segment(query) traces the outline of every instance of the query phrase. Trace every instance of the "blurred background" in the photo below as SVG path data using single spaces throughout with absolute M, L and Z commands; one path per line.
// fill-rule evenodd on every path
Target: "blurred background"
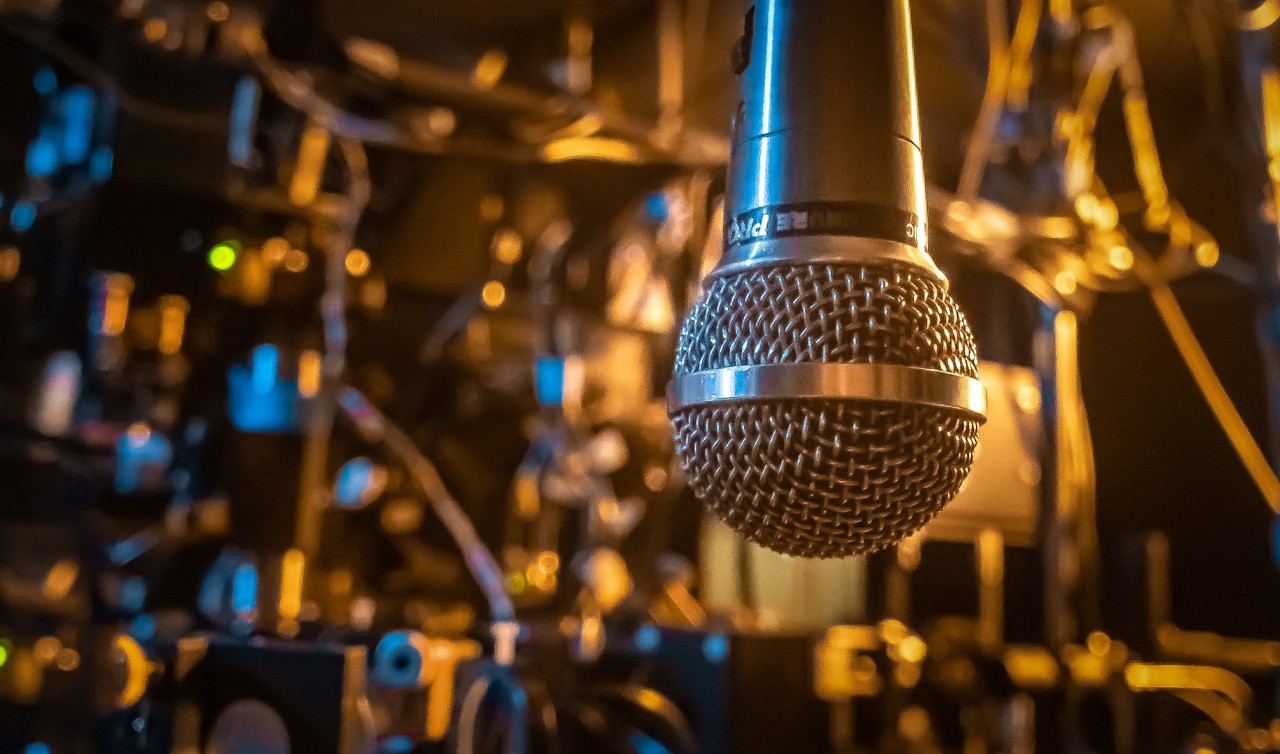
M 732 52 L 743 34 L 746 0 L 214 0 L 0 0 L 0 752 L 248 752 L 1263 751 L 1280 748 L 1274 693 L 1280 658 L 1280 586 L 1272 547 L 1280 351 L 1280 79 L 1274 50 L 1280 6 L 1270 0 L 911 0 L 933 255 L 973 326 L 992 407 L 973 474 L 957 500 L 917 538 L 868 558 L 809 562 L 773 556 L 706 518 L 674 459 L 665 398 L 680 323 L 721 250 L 721 196 L 738 91 Z

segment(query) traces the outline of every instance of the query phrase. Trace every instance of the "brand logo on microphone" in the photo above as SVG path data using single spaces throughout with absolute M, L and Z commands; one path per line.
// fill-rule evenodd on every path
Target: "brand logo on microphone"
M 726 233 L 727 243 L 733 245 L 768 238 L 771 215 L 767 207 L 741 214 L 730 219 Z
M 730 216 L 726 223 L 725 236 L 728 247 L 783 237 L 809 235 L 848 236 L 881 239 L 919 248 L 920 220 L 915 214 L 898 208 L 875 204 L 852 202 L 809 202 L 756 208 Z

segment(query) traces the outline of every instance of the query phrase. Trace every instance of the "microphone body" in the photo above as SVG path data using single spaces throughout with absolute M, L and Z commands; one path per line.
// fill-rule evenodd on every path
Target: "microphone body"
M 760 0 L 749 11 L 735 60 L 742 84 L 726 187 L 724 252 L 682 328 L 668 400 L 677 449 L 691 486 L 718 516 L 749 539 L 778 552 L 805 557 L 841 557 L 880 550 L 919 529 L 953 498 L 970 469 L 985 408 L 972 333 L 927 251 L 926 208 L 907 0 Z

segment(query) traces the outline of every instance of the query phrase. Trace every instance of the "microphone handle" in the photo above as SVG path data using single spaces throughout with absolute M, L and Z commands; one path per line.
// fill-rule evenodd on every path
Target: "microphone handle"
M 740 99 L 735 120 L 727 187 L 725 253 L 716 273 L 775 263 L 858 262 L 874 258 L 912 263 L 942 279 L 927 254 L 926 209 L 908 0 L 760 0 L 748 10 L 734 62 L 740 77 Z

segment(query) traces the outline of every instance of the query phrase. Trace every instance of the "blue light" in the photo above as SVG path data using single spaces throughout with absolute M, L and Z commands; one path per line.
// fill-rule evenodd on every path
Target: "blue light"
M 28 745 L 23 749 L 23 754 L 51 754 L 51 750 L 49 746 L 42 742 L 36 742 Z
M 259 393 L 270 393 L 276 384 L 279 365 L 279 351 L 274 345 L 264 344 L 254 349 L 251 356 L 251 369 L 253 390 Z
M 634 640 L 634 644 L 637 651 L 644 653 L 651 653 L 657 650 L 661 642 L 661 632 L 656 626 L 650 625 L 645 625 L 636 630 Z
M 635 754 L 671 754 L 669 749 L 654 739 L 638 731 L 632 731 L 628 737 L 628 743 Z
M 156 619 L 150 614 L 144 613 L 137 616 L 130 622 L 129 633 L 133 638 L 139 641 L 146 641 L 154 638 L 156 633 L 157 625 Z
M 156 479 L 162 478 L 172 457 L 172 445 L 161 432 L 147 431 L 143 433 L 130 432 L 122 433 L 117 439 L 114 487 L 117 492 L 128 494 L 153 485 Z
M 350 509 L 359 508 L 367 502 L 365 497 L 372 484 L 374 465 L 368 458 L 358 457 L 347 462 L 339 470 L 335 487 L 335 501 L 339 507 Z
M 61 96 L 61 111 L 63 127 L 63 142 L 62 149 L 64 161 L 68 164 L 79 164 L 88 157 L 92 143 L 95 95 L 91 87 L 77 86 L 65 91 Z
M 537 399 L 540 405 L 552 407 L 561 405 L 563 401 L 564 387 L 565 362 L 563 358 L 553 357 L 541 357 L 537 359 L 535 370 L 535 390 Z
M 413 739 L 408 736 L 402 735 L 398 735 L 390 738 L 383 742 L 381 749 L 384 754 L 407 754 L 413 750 L 415 746 Z
M 664 193 L 660 192 L 656 192 L 647 196 L 644 202 L 644 211 L 646 216 L 651 220 L 655 222 L 665 222 L 669 217 L 670 211 L 668 199 Z
M 14 205 L 10 215 L 10 223 L 12 228 L 20 233 L 28 230 L 33 226 L 36 219 L 37 213 L 36 207 L 33 203 L 26 201 L 20 201 Z
M 236 165 L 247 166 L 252 158 L 254 127 L 258 111 L 259 95 L 259 87 L 255 78 L 246 76 L 240 79 L 236 84 L 230 116 L 230 129 L 228 141 L 228 155 L 231 162 Z
M 258 580 L 258 574 L 256 569 L 252 564 L 242 563 L 233 572 L 230 600 L 230 608 L 239 616 L 249 615 L 256 612 Z
M 721 634 L 711 634 L 704 639 L 702 648 L 704 656 L 708 661 L 715 663 L 721 663 L 728 657 L 729 651 L 729 643 L 727 637 Z
M 54 70 L 48 67 L 42 67 L 36 71 L 33 80 L 33 86 L 37 93 L 43 96 L 51 95 L 57 89 L 58 83 L 57 76 Z
M 97 182 L 103 182 L 110 178 L 114 165 L 114 151 L 108 146 L 98 146 L 90 157 L 89 170 L 91 179 Z
M 25 163 L 27 175 L 33 178 L 44 178 L 54 174 L 61 166 L 60 156 L 58 147 L 53 140 L 42 134 L 28 146 Z

